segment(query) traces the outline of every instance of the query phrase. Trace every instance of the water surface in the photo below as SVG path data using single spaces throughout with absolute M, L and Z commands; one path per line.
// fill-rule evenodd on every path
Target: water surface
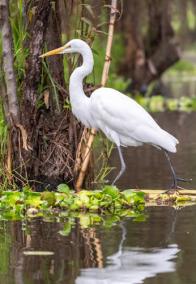
M 77 220 L 75 220 L 75 226 L 68 237 L 59 234 L 59 231 L 63 228 L 64 224 L 60 222 L 53 223 L 39 219 L 23 222 L 7 222 L 1 221 L 0 226 L 0 283 L 9 284 L 15 283 L 18 284 L 41 284 L 45 283 L 72 284 L 122 284 L 126 283 L 133 284 L 145 283 L 152 284 L 174 283 L 183 284 L 187 283 L 192 284 L 196 283 L 196 249 L 195 245 L 196 241 L 196 205 L 178 210 L 173 208 L 165 207 L 151 207 L 146 210 L 147 220 L 144 222 L 135 222 L 131 219 L 126 219 L 109 229 L 99 226 L 94 227 L 87 229 L 82 228 Z M 25 255 L 29 252 L 35 251 L 37 255 Z
M 130 218 L 125 219 L 109 228 L 99 225 L 87 229 L 82 227 L 78 219 L 72 219 L 73 227 L 68 236 L 64 236 L 59 233 L 67 225 L 66 221 L 37 218 L 32 220 L 16 221 L 0 221 L 0 284 L 128 284 L 196 284 L 196 205 L 180 209 L 168 207 L 150 207 L 146 209 L 146 221 L 136 222 Z M 127 167 L 125 174 L 119 181 L 118 186 L 122 188 L 167 188 L 171 182 L 171 178 L 165 157 L 161 152 L 151 146 L 123 149 Z M 153 114 L 161 126 L 176 136 L 180 142 L 177 153 L 170 156 L 178 174 L 187 177 L 193 177 L 192 185 L 186 185 L 186 187 L 196 188 L 196 133 L 195 129 L 196 113 L 168 113 Z M 113 151 L 110 162 L 111 166 L 120 167 L 117 153 Z M 115 171 L 111 173 L 111 179 L 116 175 Z
M 123 152 L 127 167 L 126 171 L 121 179 L 117 183 L 118 187 L 123 188 L 168 188 L 171 184 L 171 175 L 164 153 L 149 145 L 146 145 L 141 147 L 128 147 L 123 149 Z M 160 126 L 175 136 L 180 142 L 177 148 L 177 153 L 170 155 L 174 168 L 175 166 L 176 171 L 179 176 L 193 179 L 192 184 L 180 184 L 188 188 L 196 188 L 196 112 L 189 113 L 181 112 L 165 112 L 161 113 L 152 114 Z M 116 170 L 111 172 L 110 180 L 113 180 L 120 166 L 118 155 L 117 151 L 114 150 L 110 160 L 110 165 L 116 167 Z

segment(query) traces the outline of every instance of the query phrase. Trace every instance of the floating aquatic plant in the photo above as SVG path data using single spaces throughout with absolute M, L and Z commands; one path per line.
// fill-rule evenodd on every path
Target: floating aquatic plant
M 51 215 L 56 216 L 66 216 L 72 212 L 76 212 L 82 214 L 86 213 L 106 215 L 106 213 L 118 216 L 134 215 L 136 217 L 137 214 L 142 212 L 144 208 L 144 193 L 131 190 L 119 191 L 115 186 L 106 186 L 101 190 L 96 190 L 92 191 L 82 190 L 80 192 L 76 193 L 65 184 L 60 184 L 55 192 L 43 191 L 45 192 L 34 192 L 29 189 L 31 188 L 25 188 L 21 191 L 7 191 L 1 192 L 0 201 L 0 219 L 22 219 L 26 217 L 47 216 Z M 85 219 L 84 215 L 79 215 L 84 225 Z M 97 221 L 101 219 L 96 216 Z

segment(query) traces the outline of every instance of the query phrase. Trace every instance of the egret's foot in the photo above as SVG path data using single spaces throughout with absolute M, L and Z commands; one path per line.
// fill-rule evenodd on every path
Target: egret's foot
M 178 185 L 178 182 L 191 182 L 192 180 L 192 178 L 187 179 L 189 178 L 187 178 L 175 177 L 172 185 L 170 189 L 165 192 L 167 194 L 172 194 L 179 193 L 179 190 L 184 190 L 187 189 Z
M 185 188 L 183 188 L 179 186 L 174 187 L 176 188 L 171 188 L 165 191 L 163 194 L 173 195 L 174 194 L 179 194 L 180 192 L 178 191 Z

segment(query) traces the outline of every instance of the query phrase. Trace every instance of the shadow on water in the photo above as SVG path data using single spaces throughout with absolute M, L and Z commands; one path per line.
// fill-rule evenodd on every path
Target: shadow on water
M 146 213 L 148 217 L 146 222 L 135 222 L 131 219 L 127 219 L 109 229 L 98 226 L 87 229 L 82 229 L 77 219 L 75 222 L 75 226 L 68 237 L 58 234 L 65 224 L 61 223 L 46 222 L 41 219 L 36 219 L 29 221 L 25 224 L 21 222 L 0 222 L 0 283 L 11 284 L 35 284 L 57 283 L 80 284 L 122 284 L 127 283 L 132 284 L 147 283 L 151 284 L 174 283 L 182 284 L 187 283 L 195 283 L 196 275 L 196 251 L 195 247 L 196 237 L 196 223 L 195 219 L 196 211 L 196 206 L 192 206 L 177 210 L 167 207 L 154 207 L 148 208 Z M 41 255 L 25 255 L 28 252 L 39 252 Z M 48 254 L 43 254 L 43 252 L 48 252 Z
M 117 186 L 124 189 L 127 188 L 167 188 L 171 183 L 171 176 L 168 165 L 163 152 L 149 145 L 135 148 L 133 147 L 124 148 L 123 151 L 127 167 L 126 171 L 121 179 L 118 181 Z M 178 175 L 183 177 L 192 178 L 193 180 L 191 184 L 185 184 L 185 188 L 196 188 L 196 133 L 195 129 L 196 117 L 196 112 L 191 113 L 175 112 L 153 114 L 153 116 L 160 126 L 175 136 L 180 142 L 177 148 L 177 154 L 171 154 L 172 161 Z M 120 165 L 117 151 L 115 149 L 111 156 L 110 165 L 119 169 Z M 113 180 L 116 174 L 117 170 L 111 172 L 109 179 Z

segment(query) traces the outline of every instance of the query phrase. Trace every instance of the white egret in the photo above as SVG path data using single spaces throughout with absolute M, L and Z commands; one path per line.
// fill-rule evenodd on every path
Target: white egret
M 112 88 L 101 87 L 97 89 L 91 94 L 90 98 L 85 95 L 83 88 L 83 79 L 92 72 L 94 63 L 93 55 L 91 49 L 87 43 L 79 39 L 73 39 L 63 46 L 48 52 L 44 53 L 41 57 L 51 56 L 52 55 L 70 53 L 78 53 L 82 55 L 83 59 L 83 64 L 75 69 L 71 75 L 69 87 L 70 99 L 73 114 L 88 128 L 94 128 L 103 132 L 109 140 L 116 144 L 119 154 L 121 165 L 120 171 L 114 180 L 113 185 L 121 176 L 126 168 L 126 167 L 120 146 L 140 146 L 145 143 L 150 144 L 158 148 L 163 150 L 169 163 L 173 178 L 173 183 L 172 188 L 174 189 L 178 188 L 178 181 L 189 181 L 189 180 L 177 177 L 169 157 L 168 152 L 176 153 L 176 146 L 179 142 L 176 138 L 161 128 L 146 110 L 135 101 L 127 96 Z

